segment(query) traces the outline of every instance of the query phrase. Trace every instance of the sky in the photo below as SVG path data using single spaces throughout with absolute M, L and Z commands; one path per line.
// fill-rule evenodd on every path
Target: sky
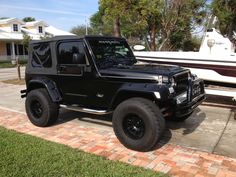
M 91 16 L 93 14 L 98 11 L 98 0 L 0 0 L 0 17 L 13 17 L 21 19 L 28 16 L 33 17 L 37 20 L 42 20 L 51 25 L 63 30 L 70 31 L 72 27 L 79 25 L 85 25 Z

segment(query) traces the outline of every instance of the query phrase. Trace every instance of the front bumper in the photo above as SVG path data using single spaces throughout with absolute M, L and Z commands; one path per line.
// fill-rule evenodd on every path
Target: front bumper
M 173 112 L 175 117 L 181 117 L 186 116 L 192 113 L 196 107 L 200 105 L 205 99 L 206 97 L 204 88 L 204 84 L 203 80 L 199 79 L 197 79 L 195 80 L 190 82 L 189 85 L 188 91 L 187 93 L 187 97 L 185 101 L 179 104 L 177 103 L 178 97 L 176 97 L 176 99 L 174 107 L 174 112 Z
M 174 116 L 177 117 L 181 117 L 191 114 L 197 106 L 199 106 L 205 99 L 206 98 L 205 93 L 203 93 L 196 97 L 190 102 L 184 103 L 177 105 L 176 106 L 174 112 Z

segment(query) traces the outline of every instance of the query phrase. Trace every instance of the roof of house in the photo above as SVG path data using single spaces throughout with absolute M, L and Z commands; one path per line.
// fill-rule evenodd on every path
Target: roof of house
M 32 26 L 42 25 L 45 26 L 49 26 L 47 23 L 41 20 L 39 21 L 26 22 L 24 26 L 23 24 L 23 27 Z
M 17 22 L 21 24 L 25 24 L 26 23 L 21 20 L 17 18 L 7 18 L 5 19 L 0 19 L 0 24 L 7 24 L 13 22 Z
M 0 40 L 22 40 L 23 38 L 23 34 L 21 33 L 10 33 L 0 29 Z
M 68 35 L 75 35 L 69 32 L 58 29 L 50 25 L 49 26 L 45 28 L 45 32 L 51 34 L 55 36 Z
M 0 19 L 0 24 L 10 24 L 13 22 L 17 22 L 21 24 L 20 26 L 20 30 L 17 32 L 12 32 L 7 30 L 9 29 L 1 28 L 0 26 L 0 40 L 21 40 L 23 39 L 23 35 L 26 34 L 30 36 L 33 40 L 40 40 L 44 35 L 55 36 L 60 36 L 65 35 L 69 36 L 73 36 L 75 35 L 69 32 L 65 31 L 64 31 L 52 26 L 41 20 L 39 21 L 26 22 L 26 23 L 16 18 L 9 18 L 7 19 Z M 36 32 L 34 31 L 36 30 L 27 29 L 27 27 L 35 27 L 39 26 L 40 25 L 44 26 L 44 28 L 45 34 L 40 34 Z

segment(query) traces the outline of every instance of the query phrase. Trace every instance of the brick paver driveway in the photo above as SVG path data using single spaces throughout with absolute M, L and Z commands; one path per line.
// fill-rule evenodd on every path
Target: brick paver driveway
M 235 145 L 234 116 L 232 109 L 224 108 L 218 108 L 206 106 L 201 106 L 197 109 L 192 117 L 184 123 L 167 123 L 168 127 L 163 138 L 157 147 L 155 151 L 144 153 L 137 152 L 129 150 L 122 146 L 114 135 L 109 117 L 91 117 L 91 115 L 84 114 L 63 110 L 61 111 L 59 120 L 56 125 L 46 128 L 41 128 L 33 126 L 28 120 L 24 112 L 24 100 L 19 99 L 19 90 L 25 86 L 16 86 L 0 83 L 0 126 L 4 127 L 52 141 L 64 144 L 91 153 L 103 156 L 111 160 L 117 160 L 155 170 L 164 172 L 174 176 L 236 176 L 236 159 L 228 157 L 212 154 L 213 153 L 224 154 L 232 157 L 236 154 Z

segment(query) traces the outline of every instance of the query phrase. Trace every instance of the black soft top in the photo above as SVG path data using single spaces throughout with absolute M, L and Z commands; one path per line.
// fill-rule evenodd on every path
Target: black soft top
M 124 40 L 124 38 L 114 37 L 97 36 L 89 35 L 83 36 L 69 35 L 66 35 L 62 36 L 56 36 L 51 38 L 40 40 L 34 40 L 29 43 L 32 44 L 46 42 L 50 42 L 62 40 L 78 39 L 93 39 L 91 38 L 98 39 L 102 39 L 113 40 L 111 39 L 116 40 Z

